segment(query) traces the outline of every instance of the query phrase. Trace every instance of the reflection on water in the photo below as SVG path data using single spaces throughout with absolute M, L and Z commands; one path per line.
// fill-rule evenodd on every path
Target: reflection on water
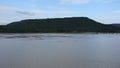
M 16 39 L 14 38 L 22 39 L 20 38 L 24 39 L 28 39 L 32 38 L 33 39 L 37 39 L 42 40 L 44 38 L 50 38 L 61 37 L 59 38 L 66 37 L 71 37 L 68 35 L 64 35 L 56 34 L 58 35 L 54 34 L 1 34 L 0 37 L 0 39 Z
M 120 53 L 119 55 L 120 49 L 120 41 L 119 43 L 120 38 L 120 34 L 0 34 L 0 68 L 120 68 Z

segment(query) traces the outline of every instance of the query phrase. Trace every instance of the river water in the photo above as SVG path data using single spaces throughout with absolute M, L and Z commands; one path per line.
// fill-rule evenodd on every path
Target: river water
M 0 34 L 0 68 L 120 68 L 120 34 L 91 34 L 93 33 L 89 34 L 62 34 L 48 33 L 44 34 L 44 33 L 42 34 Z

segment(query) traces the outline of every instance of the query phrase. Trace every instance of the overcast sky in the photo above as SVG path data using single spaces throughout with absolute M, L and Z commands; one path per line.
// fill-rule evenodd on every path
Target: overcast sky
M 0 0 L 0 24 L 5 24 L 10 23 L 15 21 L 19 21 L 25 19 L 36 19 L 47 18 L 64 17 L 82 17 L 80 16 L 88 17 L 102 23 L 108 24 L 109 23 L 120 23 L 120 0 Z

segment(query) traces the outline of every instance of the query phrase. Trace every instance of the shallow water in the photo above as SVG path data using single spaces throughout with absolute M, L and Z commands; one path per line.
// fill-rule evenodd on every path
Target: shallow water
M 120 34 L 0 34 L 0 68 L 120 68 Z

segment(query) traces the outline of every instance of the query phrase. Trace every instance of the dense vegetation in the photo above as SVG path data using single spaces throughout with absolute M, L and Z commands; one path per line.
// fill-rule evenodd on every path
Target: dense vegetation
M 0 25 L 0 33 L 5 27 L 5 25 Z
M 120 27 L 120 24 L 108 24 L 116 27 Z
M 35 19 L 23 20 L 18 22 L 14 22 L 7 25 L 6 26 L 2 31 L 2 32 L 17 33 L 35 33 L 33 32 L 37 33 L 35 32 L 44 33 L 50 33 L 55 32 L 53 33 L 57 32 L 55 33 L 61 32 L 59 33 L 63 32 L 68 33 L 68 32 L 72 33 L 83 32 L 120 32 L 120 28 L 110 25 L 108 25 L 102 24 L 86 17 L 72 17 L 70 18 L 61 18 L 45 19 Z

